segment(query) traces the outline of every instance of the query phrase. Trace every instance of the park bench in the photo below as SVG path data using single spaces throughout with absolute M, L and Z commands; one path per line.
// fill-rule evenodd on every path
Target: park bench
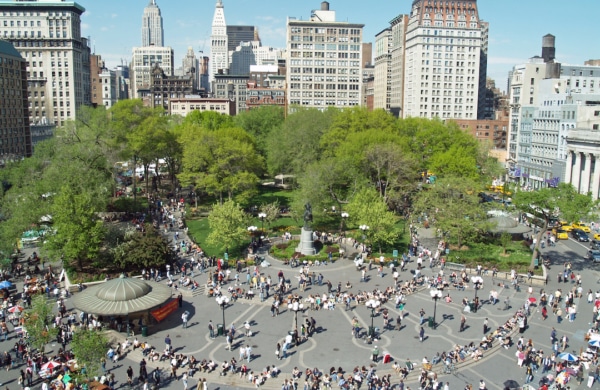
M 462 271 L 466 270 L 466 265 L 458 263 L 446 262 L 445 265 L 445 269 L 456 271 Z

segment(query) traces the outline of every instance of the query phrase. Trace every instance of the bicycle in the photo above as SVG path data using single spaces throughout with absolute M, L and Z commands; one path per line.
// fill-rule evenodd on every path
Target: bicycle
M 444 364 L 443 373 L 446 374 L 451 374 L 455 375 L 457 371 L 455 366 L 454 363 L 450 363 L 452 364 Z

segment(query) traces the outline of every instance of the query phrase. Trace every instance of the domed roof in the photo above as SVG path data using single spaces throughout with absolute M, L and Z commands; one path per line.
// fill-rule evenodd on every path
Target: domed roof
M 140 279 L 121 276 L 121 277 L 107 281 L 99 285 L 90 287 L 81 292 L 73 295 L 73 305 L 78 309 L 87 313 L 101 315 L 126 315 L 132 313 L 142 312 L 158 307 L 168 301 L 172 296 L 172 290 L 165 284 L 144 281 Z
M 95 294 L 97 298 L 107 301 L 127 301 L 143 297 L 153 289 L 144 281 L 137 279 L 126 278 L 123 274 L 119 278 L 113 279 L 106 282 L 98 288 Z

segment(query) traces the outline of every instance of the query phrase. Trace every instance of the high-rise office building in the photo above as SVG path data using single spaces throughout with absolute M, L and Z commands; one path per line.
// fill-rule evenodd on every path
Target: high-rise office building
M 0 40 L 0 80 L 2 101 L 0 120 L 0 165 L 4 165 L 8 161 L 30 156 L 32 152 L 32 145 L 28 114 L 26 62 L 13 45 L 6 41 Z
M 282 50 L 277 49 L 267 46 L 262 46 L 260 40 L 254 40 L 256 41 L 245 42 L 241 42 L 234 52 L 230 52 L 229 74 L 236 75 L 246 75 L 250 73 L 250 67 L 253 65 L 276 65 L 279 59 L 283 57 Z
M 149 46 L 147 47 L 141 47 L 133 48 L 133 56 L 131 67 L 131 72 L 132 76 L 131 83 L 131 98 L 140 98 L 138 90 L 144 89 L 149 89 L 151 84 L 152 71 L 155 65 L 159 66 L 167 76 L 172 76 L 174 69 L 174 53 L 172 48 L 166 47 Z
M 392 37 L 392 28 L 386 28 L 375 36 L 375 55 L 373 89 L 373 109 L 381 109 L 390 110 L 391 96 L 391 59 Z
M 478 106 L 481 76 L 487 69 L 480 69 L 482 52 L 487 48 L 487 27 L 479 18 L 476 0 L 449 2 L 438 0 L 414 0 L 406 31 L 404 99 L 403 117 L 431 117 L 465 119 L 476 119 L 478 114 Z
M 299 20 L 289 17 L 287 24 L 287 46 L 286 79 L 288 87 L 288 102 L 290 106 L 297 105 L 322 109 L 332 106 L 337 107 L 348 107 L 362 104 L 362 43 L 363 24 L 336 21 L 336 11 L 330 10 L 328 2 L 322 1 L 320 10 L 314 10 L 309 20 Z
M 155 0 L 151 0 L 144 10 L 142 20 L 142 27 L 141 31 L 142 35 L 142 46 L 158 46 L 160 47 L 164 46 L 164 35 L 163 22 L 160 9 Z
M 193 80 L 193 85 L 194 89 L 198 89 L 200 84 L 199 79 L 200 72 L 199 65 L 199 61 L 194 52 L 192 47 L 188 47 L 188 51 L 182 61 L 182 75 L 185 76 L 191 75 Z
M 238 46 L 243 42 L 249 42 L 259 40 L 257 32 L 255 26 L 231 25 L 226 27 L 226 33 L 228 37 L 228 51 L 230 52 L 235 51 Z
M 390 95 L 390 111 L 399 116 L 406 117 L 436 117 L 444 119 L 477 119 L 484 111 L 480 104 L 480 96 L 485 90 L 487 58 L 488 24 L 480 20 L 476 0 L 454 1 L 430 0 L 413 0 L 410 14 L 398 16 L 390 21 L 391 34 L 390 59 L 389 64 L 391 71 L 389 88 L 376 90 Z M 381 51 L 378 58 L 382 59 L 385 54 Z M 377 96 L 375 101 L 382 101 Z
M 87 39 L 81 37 L 81 16 L 85 10 L 82 6 L 73 1 L 57 0 L 34 0 L 28 1 L 0 0 L 0 38 L 10 41 L 29 64 L 27 68 L 29 97 L 29 123 L 52 123 L 60 126 L 65 120 L 74 119 L 78 108 L 83 104 L 90 104 L 90 98 L 89 49 Z
M 210 84 L 212 84 L 217 73 L 226 74 L 229 65 L 227 28 L 222 0 L 217 0 L 212 24 L 211 37 L 210 74 Z

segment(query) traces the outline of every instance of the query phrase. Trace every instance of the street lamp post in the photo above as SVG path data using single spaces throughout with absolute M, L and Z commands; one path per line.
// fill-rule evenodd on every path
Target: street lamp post
M 473 276 L 472 279 L 472 281 L 474 285 L 475 294 L 474 301 L 474 312 L 478 311 L 477 310 L 477 294 L 479 289 L 483 283 L 483 281 L 482 277 L 478 276 Z
M 374 299 L 370 299 L 365 303 L 366 307 L 371 309 L 371 325 L 369 328 L 368 332 L 368 336 L 372 338 L 375 336 L 374 319 L 375 315 L 375 311 L 380 305 L 380 301 Z
M 342 220 L 342 224 L 344 236 L 345 236 L 345 226 L 346 228 L 345 222 L 349 216 L 349 213 L 345 212 L 342 212 L 341 214 Z
M 222 309 L 223 331 L 223 335 L 225 335 L 225 309 L 229 302 L 229 298 L 226 296 L 222 295 L 218 297 L 216 297 L 216 301 L 221 308 Z
M 304 306 L 296 300 L 293 302 L 288 304 L 288 309 L 295 313 L 295 329 L 298 329 L 297 322 L 298 317 L 298 313 L 299 311 L 303 311 Z
M 262 212 L 258 214 L 258 217 L 261 221 L 261 230 L 263 233 L 264 235 L 264 220 L 266 217 L 266 213 Z
M 436 316 L 437 302 L 441 297 L 442 299 L 442 293 L 443 292 L 436 288 L 430 290 L 430 294 L 432 298 L 434 301 L 434 306 L 433 325 L 433 329 L 437 329 Z

